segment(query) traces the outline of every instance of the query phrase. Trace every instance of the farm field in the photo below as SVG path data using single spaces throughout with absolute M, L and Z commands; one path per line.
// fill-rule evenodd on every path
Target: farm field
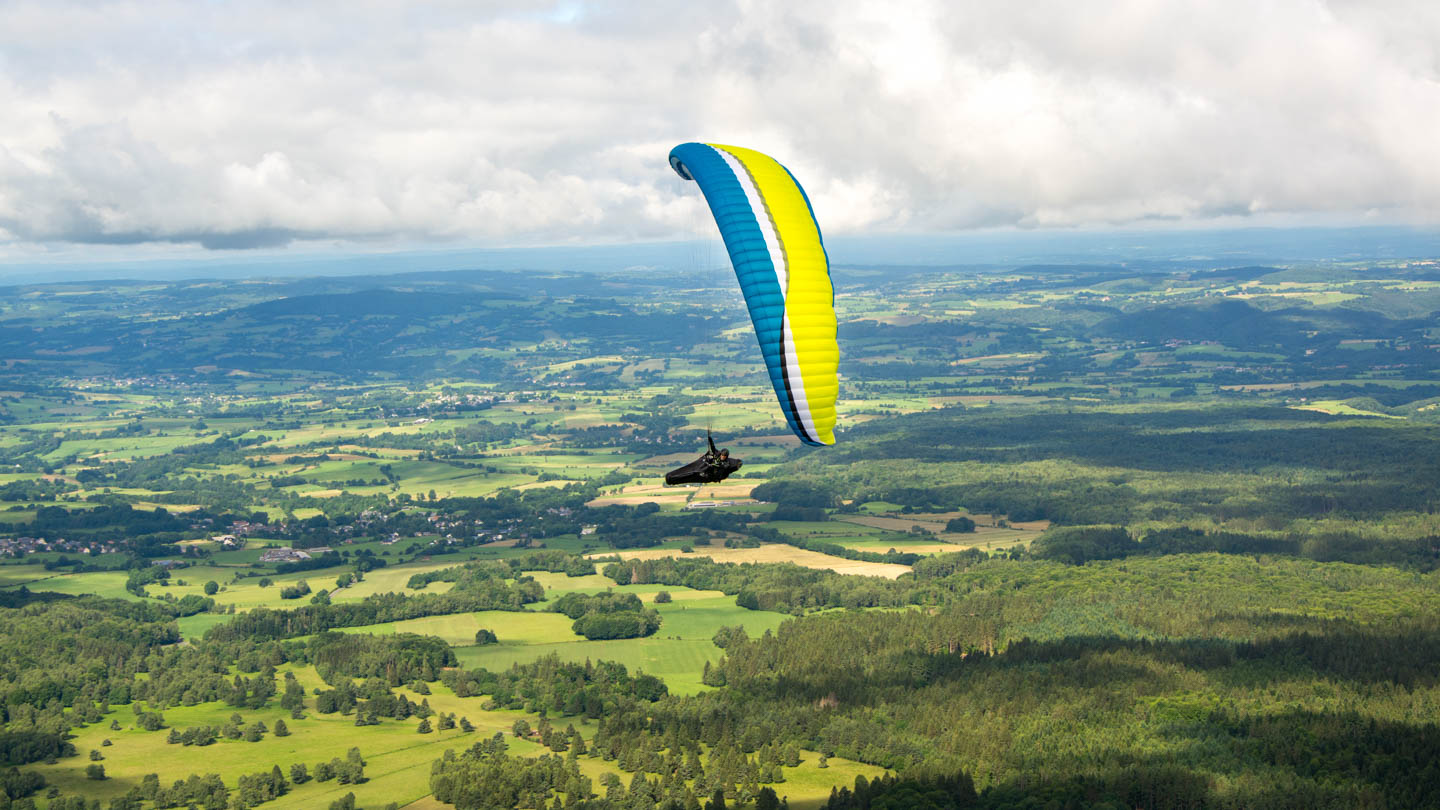
M 116 572 L 94 572 L 79 574 L 58 574 L 35 580 L 18 583 L 33 591 L 51 592 L 68 595 L 93 594 L 107 598 L 130 599 L 139 599 L 125 589 L 126 575 Z
M 693 555 L 724 563 L 790 563 L 809 568 L 834 571 L 843 574 L 884 577 L 894 579 L 909 571 L 909 566 L 889 563 L 879 563 L 851 560 L 810 551 L 783 544 L 768 544 L 753 548 L 721 548 L 695 545 Z M 682 556 L 679 552 L 669 549 L 642 549 L 612 552 L 608 554 L 627 560 L 643 560 Z
M 13 564 L 0 566 L 0 588 L 10 588 L 22 585 L 31 586 L 52 576 L 52 572 L 46 571 L 42 565 L 30 564 Z
M 534 576 L 544 584 L 550 601 L 568 592 L 591 593 L 610 591 L 635 594 L 658 610 L 663 620 L 659 632 L 648 638 L 601 641 L 588 641 L 571 630 L 571 619 L 557 613 L 542 612 L 545 602 L 526 612 L 492 611 L 431 617 L 344 629 L 353 633 L 413 633 L 438 637 L 454 646 L 463 666 L 498 670 L 553 654 L 567 661 L 610 660 L 625 664 L 627 668 L 662 678 L 674 694 L 691 694 L 702 689 L 700 677 L 706 663 L 716 663 L 722 652 L 710 640 L 722 626 L 743 626 L 752 636 L 776 629 L 788 617 L 782 614 L 747 610 L 736 606 L 733 598 L 717 592 L 653 585 L 618 585 L 600 575 L 574 578 L 540 572 Z M 482 628 L 494 632 L 500 643 L 475 647 L 475 633 Z M 654 594 L 663 591 L 671 594 L 673 602 L 655 605 Z

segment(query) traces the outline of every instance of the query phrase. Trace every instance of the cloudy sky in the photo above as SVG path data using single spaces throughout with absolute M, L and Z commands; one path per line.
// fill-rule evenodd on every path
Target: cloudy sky
M 0 261 L 73 254 L 144 255 L 283 247 L 362 250 L 396 246 L 592 244 L 684 238 L 701 226 L 699 194 L 669 171 L 665 155 L 676 142 L 701 140 L 750 146 L 777 156 L 806 185 L 827 234 L 938 233 L 1009 227 L 1041 229 L 1341 222 L 1440 225 L 1440 4 L 1244 0 L 1240 2 L 727 2 L 263 2 L 0 0 Z

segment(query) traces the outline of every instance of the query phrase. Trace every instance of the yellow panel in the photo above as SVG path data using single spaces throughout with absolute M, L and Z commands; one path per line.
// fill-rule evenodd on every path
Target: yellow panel
M 746 168 L 760 193 L 774 227 L 787 264 L 786 312 L 815 438 L 825 444 L 834 444 L 835 403 L 838 392 L 838 360 L 837 325 L 833 302 L 833 289 L 818 229 L 804 196 L 784 167 L 767 155 L 744 148 L 711 144 L 732 154 Z M 787 364 L 787 374 L 794 375 L 796 371 Z

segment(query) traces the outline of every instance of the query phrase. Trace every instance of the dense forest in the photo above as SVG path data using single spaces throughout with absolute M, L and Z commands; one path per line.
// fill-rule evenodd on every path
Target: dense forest
M 1045 562 L 992 561 L 909 584 L 914 600 L 939 604 L 923 610 L 830 613 L 783 625 L 775 635 L 727 637 L 724 662 L 706 677 L 722 688 L 695 698 L 670 698 L 609 723 L 716 744 L 730 736 L 748 746 L 789 739 L 815 750 L 884 765 L 905 774 L 947 776 L 952 784 L 979 787 L 978 807 L 1043 806 L 1048 800 L 1150 807 L 1422 807 L 1440 802 L 1440 726 L 1435 722 L 1440 668 L 1440 580 L 1396 570 L 1295 561 L 1199 555 L 1132 559 L 1077 567 Z M 886 790 L 914 790 L 904 782 Z

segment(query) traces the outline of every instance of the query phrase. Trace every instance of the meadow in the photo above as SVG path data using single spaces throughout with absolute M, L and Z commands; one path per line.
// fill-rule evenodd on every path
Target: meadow
M 693 556 L 706 558 L 725 563 L 787 563 L 822 570 L 829 570 L 844 574 L 881 577 L 894 579 L 909 571 L 909 566 L 889 563 L 850 560 L 782 544 L 768 544 L 753 548 L 729 548 L 699 545 L 694 546 Z M 681 556 L 690 556 L 672 549 L 656 548 L 613 552 L 598 556 L 617 556 L 626 560 L 650 560 Z
M 480 738 L 503 733 L 511 755 L 538 756 L 549 751 L 534 741 L 514 738 L 510 730 L 517 719 L 538 723 L 536 713 L 481 709 L 484 697 L 458 698 L 442 684 L 433 684 L 428 695 L 397 689 L 416 703 L 425 700 L 436 711 L 468 717 L 476 731 L 440 730 L 418 735 L 418 720 L 385 721 L 357 732 L 352 715 L 308 713 L 299 721 L 279 707 L 239 711 L 247 725 L 260 721 L 273 730 L 276 721 L 285 721 L 290 734 L 282 738 L 268 732 L 259 742 L 222 739 L 206 747 L 187 747 L 166 742 L 167 730 L 147 731 L 134 726 L 130 707 L 118 707 L 103 723 L 81 730 L 72 741 L 79 752 L 101 751 L 107 779 L 98 783 L 84 775 L 90 757 L 35 767 L 52 786 L 106 801 L 123 794 L 150 773 L 159 773 L 163 785 L 196 773 L 247 774 L 265 772 L 278 765 L 286 774 L 293 763 L 315 764 L 359 746 L 366 763 L 364 784 L 310 781 L 295 787 L 282 800 L 283 806 L 306 810 L 324 810 L 347 793 L 355 793 L 358 805 L 379 807 L 394 801 L 404 808 L 427 808 L 430 764 L 448 749 L 462 750 Z M 825 771 L 816 768 L 818 754 L 804 751 L 801 766 L 786 770 L 785 792 L 794 808 L 818 808 L 835 784 L 852 784 L 856 775 L 876 777 L 885 771 L 841 758 L 831 758 Z M 208 704 L 164 710 L 167 727 L 222 726 L 238 711 L 228 706 Z M 605 772 L 628 776 L 611 763 L 582 757 L 581 771 L 597 782 Z M 312 667 L 288 668 L 307 689 L 324 686 Z M 593 726 L 577 717 L 576 726 L 587 739 L 595 731 Z M 121 721 L 122 730 L 108 728 L 110 719 Z

